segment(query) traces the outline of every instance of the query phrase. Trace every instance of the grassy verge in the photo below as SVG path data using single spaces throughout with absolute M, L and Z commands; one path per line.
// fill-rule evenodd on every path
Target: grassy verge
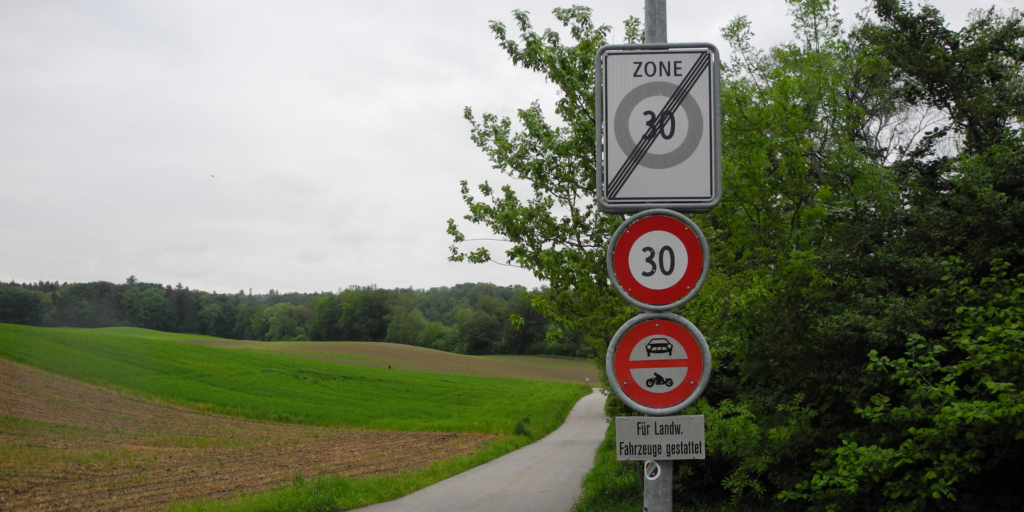
M 583 490 L 571 512 L 634 512 L 643 509 L 643 487 L 637 467 L 633 461 L 617 461 L 615 450 L 615 425 L 614 418 L 609 425 L 604 439 L 597 451 L 594 468 L 584 477 Z M 685 507 L 674 504 L 673 510 L 684 512 L 772 512 L 777 510 L 769 504 L 759 507 L 720 505 Z
M 241 495 L 232 500 L 216 501 L 203 500 L 178 504 L 169 509 L 174 512 L 267 512 L 278 511 L 301 512 L 319 512 L 347 510 L 392 500 L 406 495 L 506 454 L 550 433 L 554 428 L 535 431 L 529 436 L 519 435 L 507 437 L 488 443 L 487 448 L 468 456 L 460 456 L 432 463 L 427 469 L 398 475 L 356 479 L 322 476 L 308 480 L 297 474 L 290 485 L 269 492 Z M 574 402 L 559 408 L 559 425 L 571 409 Z
M 635 463 L 618 461 L 615 452 L 615 424 L 613 418 L 606 431 L 605 438 L 598 448 L 593 469 L 584 478 L 583 491 L 573 508 L 573 512 L 634 512 L 643 508 L 643 489 Z

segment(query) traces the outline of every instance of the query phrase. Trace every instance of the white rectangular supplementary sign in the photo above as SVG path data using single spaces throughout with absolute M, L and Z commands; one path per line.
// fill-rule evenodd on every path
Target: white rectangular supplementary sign
M 720 138 L 719 59 L 717 49 L 711 44 L 656 44 L 652 45 L 614 45 L 603 47 L 597 54 L 598 96 L 596 100 L 597 122 L 598 204 L 603 212 L 633 212 L 653 208 L 665 208 L 685 212 L 708 211 L 721 201 L 721 153 Z
M 662 417 L 616 417 L 616 448 L 617 460 L 667 460 L 704 459 L 706 451 L 703 415 L 685 415 Z

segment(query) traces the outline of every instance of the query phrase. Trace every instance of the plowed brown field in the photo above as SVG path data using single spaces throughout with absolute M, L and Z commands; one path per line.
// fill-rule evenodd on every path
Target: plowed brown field
M 261 423 L 201 413 L 145 401 L 33 369 L 0 358 L 0 510 L 150 510 L 169 506 L 172 501 L 200 498 L 228 498 L 240 492 L 264 491 L 290 481 L 296 471 L 308 478 L 321 474 L 356 477 L 398 473 L 425 467 L 433 461 L 471 452 L 495 436 L 457 433 L 366 431 Z
M 587 361 L 529 356 L 468 356 L 413 346 L 390 343 L 368 342 L 265 342 L 234 340 L 191 340 L 183 339 L 172 341 L 225 348 L 257 350 L 278 354 L 348 364 L 382 367 L 390 365 L 394 369 L 443 373 L 455 373 L 478 376 L 501 377 L 583 384 L 588 377 L 592 385 L 598 385 L 598 370 L 594 363 Z

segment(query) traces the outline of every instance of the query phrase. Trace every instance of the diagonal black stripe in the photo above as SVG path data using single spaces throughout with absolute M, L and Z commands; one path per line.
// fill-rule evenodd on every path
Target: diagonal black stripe
M 668 121 L 668 114 L 673 114 L 678 108 L 689 93 L 705 69 L 709 67 L 710 57 L 706 52 L 699 57 L 697 61 L 677 87 L 658 115 L 655 122 L 651 125 L 631 152 L 615 177 L 608 185 L 608 198 L 614 199 L 656 140 L 658 135 Z
M 707 54 L 703 54 L 680 83 L 657 117 L 656 122 L 652 124 L 624 163 L 616 177 L 609 185 L 609 198 L 614 198 L 621 190 L 625 183 L 656 140 L 657 135 L 664 126 L 668 118 L 667 113 L 673 113 L 680 105 L 695 84 L 699 76 L 710 62 L 710 58 Z
M 664 126 L 668 118 L 667 113 L 673 113 L 680 105 L 692 88 L 710 60 L 708 54 L 703 54 L 698 60 L 681 82 L 656 118 L 656 122 L 652 124 L 631 153 L 610 185 L 609 197 L 613 198 L 620 192 L 622 187 L 656 140 L 657 135 Z

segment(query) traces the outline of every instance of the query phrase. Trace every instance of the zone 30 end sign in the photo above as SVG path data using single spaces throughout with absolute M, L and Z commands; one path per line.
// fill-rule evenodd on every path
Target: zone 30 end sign
M 719 53 L 713 45 L 702 43 L 639 45 L 608 45 L 598 51 L 596 62 L 596 143 L 598 192 L 597 203 L 602 211 L 610 213 L 636 212 L 654 208 L 662 208 L 682 212 L 707 212 L 721 201 L 721 161 L 720 130 Z

